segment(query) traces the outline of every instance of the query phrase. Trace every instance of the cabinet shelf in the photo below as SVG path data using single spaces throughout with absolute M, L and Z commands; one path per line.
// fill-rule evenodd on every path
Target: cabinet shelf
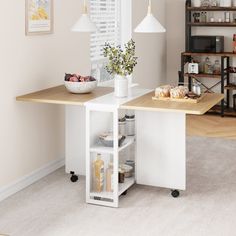
M 228 57 L 232 57 L 236 56 L 236 53 L 230 52 L 213 53 L 211 52 L 212 53 L 202 52 L 184 52 L 183 51 L 182 56 L 206 56 L 204 55 L 211 56 L 217 56 L 221 57 L 223 56 Z
M 225 86 L 225 89 L 228 90 L 236 90 L 236 85 L 234 84 L 227 84 L 229 85 Z
M 123 183 L 119 183 L 119 187 L 118 187 L 119 189 L 118 194 L 119 196 L 132 186 L 135 182 L 135 178 L 133 177 L 129 178 L 125 178 L 125 182 Z M 108 192 L 104 191 L 102 192 L 92 192 L 90 193 L 90 197 L 95 197 L 107 199 L 113 199 L 113 192 Z
M 236 25 L 236 23 L 219 22 L 207 22 L 205 23 L 201 22 L 197 23 L 191 22 L 186 23 L 190 26 L 194 26 L 205 27 L 235 27 Z
M 221 78 L 221 74 L 207 74 L 203 73 L 195 74 L 185 73 L 185 76 L 189 76 L 193 78 Z
M 187 7 L 187 11 L 236 11 L 236 7 Z
M 107 147 L 100 145 L 95 145 L 90 148 L 90 152 L 102 153 L 107 154 L 113 154 L 114 150 L 114 148 L 112 147 Z M 129 138 L 129 136 L 127 137 L 126 138 L 121 146 L 121 147 L 118 148 L 118 152 L 122 151 L 123 150 L 134 143 L 135 141 L 135 137 L 131 136 Z

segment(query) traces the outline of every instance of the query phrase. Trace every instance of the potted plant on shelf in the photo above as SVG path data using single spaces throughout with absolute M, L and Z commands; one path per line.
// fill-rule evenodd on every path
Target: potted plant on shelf
M 121 48 L 121 46 L 112 46 L 111 44 L 107 43 L 106 43 L 104 48 L 103 51 L 105 57 L 108 58 L 108 62 L 106 68 L 107 72 L 113 76 L 114 76 L 115 86 L 115 93 L 116 97 L 127 97 L 128 95 L 128 88 L 129 84 L 128 77 L 130 77 L 133 72 L 134 68 L 137 64 L 137 59 L 138 59 L 135 55 L 135 42 L 131 39 L 129 42 L 124 45 L 124 49 Z

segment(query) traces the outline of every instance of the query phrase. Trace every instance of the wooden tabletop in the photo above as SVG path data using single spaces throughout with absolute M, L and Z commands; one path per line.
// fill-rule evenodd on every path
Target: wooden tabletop
M 19 96 L 15 99 L 18 101 L 36 102 L 39 103 L 59 104 L 70 105 L 83 105 L 84 103 L 96 98 L 107 94 L 112 92 L 114 88 L 102 87 L 97 87 L 92 93 L 86 94 L 75 94 L 69 93 L 66 89 L 64 85 L 54 87 L 47 89 L 28 94 L 27 95 Z
M 121 106 L 122 109 L 141 110 L 148 111 L 179 112 L 183 112 L 187 114 L 190 114 L 201 115 L 205 113 L 209 110 L 215 105 L 219 103 L 223 98 L 224 100 L 224 95 L 222 94 L 206 94 L 206 95 L 200 102 L 195 104 L 189 103 L 166 101 L 152 100 L 153 95 L 154 97 L 154 92 L 152 92 L 147 94 L 129 102 Z

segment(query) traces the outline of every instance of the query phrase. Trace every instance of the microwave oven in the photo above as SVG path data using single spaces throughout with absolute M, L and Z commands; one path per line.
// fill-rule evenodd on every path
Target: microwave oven
M 191 52 L 208 53 L 219 53 L 224 52 L 224 36 L 191 36 L 190 41 L 190 50 Z

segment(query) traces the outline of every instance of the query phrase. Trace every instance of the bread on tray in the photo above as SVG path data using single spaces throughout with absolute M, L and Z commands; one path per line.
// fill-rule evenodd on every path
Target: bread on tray
M 157 88 L 156 88 L 155 92 L 155 96 L 159 98 L 166 98 L 170 97 L 170 92 L 173 87 L 169 85 L 163 85 L 165 86 L 161 86 Z

